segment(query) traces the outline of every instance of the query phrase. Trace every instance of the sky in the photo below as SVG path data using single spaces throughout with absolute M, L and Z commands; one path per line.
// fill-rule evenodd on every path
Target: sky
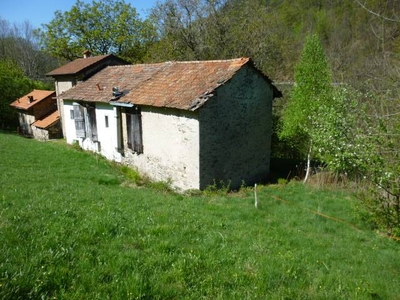
M 48 24 L 54 17 L 54 12 L 58 10 L 63 11 L 68 11 L 76 2 L 76 0 L 0 0 L 0 17 L 5 20 L 9 21 L 11 23 L 21 23 L 27 20 L 32 24 L 34 28 L 40 28 L 42 24 Z M 131 4 L 141 16 L 144 19 L 147 15 L 147 11 L 155 5 L 157 1 L 155 0 L 125 0 L 125 3 Z M 92 3 L 92 0 L 84 0 L 83 2 Z

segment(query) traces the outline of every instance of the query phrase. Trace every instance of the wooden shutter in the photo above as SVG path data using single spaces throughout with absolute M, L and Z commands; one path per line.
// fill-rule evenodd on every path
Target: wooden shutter
M 95 107 L 89 106 L 87 106 L 86 111 L 87 109 L 88 125 L 87 132 L 91 134 L 89 135 L 88 133 L 88 138 L 89 136 L 92 140 L 93 141 L 98 141 L 97 124 L 96 118 Z
M 131 114 L 127 113 L 126 112 L 127 128 L 127 142 L 128 148 L 133 150 L 133 132 L 132 127 Z
M 133 140 L 133 150 L 138 153 L 143 153 L 142 136 L 141 116 L 140 111 L 136 114 L 133 114 L 132 117 L 131 124 L 132 122 Z
M 127 139 L 128 147 L 137 153 L 143 153 L 142 132 L 142 122 L 140 109 L 138 109 L 131 111 L 131 113 L 126 113 L 127 125 Z
M 73 103 L 74 119 L 75 123 L 76 135 L 77 138 L 84 138 L 86 137 L 85 132 L 85 124 L 84 109 L 81 105 L 77 103 Z

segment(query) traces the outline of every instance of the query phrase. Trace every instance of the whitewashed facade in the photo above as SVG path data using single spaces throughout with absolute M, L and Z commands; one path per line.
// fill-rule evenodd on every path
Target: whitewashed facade
M 98 137 L 96 141 L 88 137 L 82 138 L 77 136 L 74 115 L 74 101 L 64 101 L 65 138 L 68 144 L 78 143 L 83 149 L 99 153 L 108 159 L 123 163 L 136 169 L 142 174 L 144 174 L 157 181 L 170 181 L 176 187 L 183 189 L 199 189 L 199 124 L 196 113 L 176 110 L 173 114 L 167 109 L 149 107 L 142 110 L 143 152 L 139 154 L 127 147 L 127 136 L 126 115 L 123 108 L 101 103 L 96 103 L 96 121 Z M 117 130 L 122 130 L 119 140 Z
M 126 147 L 127 143 L 126 115 L 122 113 L 124 145 L 124 155 L 121 162 L 136 168 L 142 173 L 157 181 L 170 181 L 172 185 L 181 189 L 199 189 L 199 154 L 200 150 L 199 137 L 199 129 L 198 114 L 193 112 L 188 112 L 180 110 L 151 107 L 142 107 L 143 153 L 137 154 Z
M 97 131 L 97 139 L 94 140 L 92 137 L 88 137 L 83 138 L 78 136 L 75 123 L 74 105 L 75 101 L 69 101 L 67 100 L 63 102 L 64 104 L 64 110 L 63 108 L 65 126 L 66 130 L 64 135 L 67 143 L 72 144 L 77 142 L 83 149 L 99 153 L 106 157 L 107 159 L 121 162 L 121 155 L 118 149 L 116 137 L 117 127 L 117 118 L 114 116 L 118 109 L 108 104 L 98 103 L 95 104 L 96 123 Z

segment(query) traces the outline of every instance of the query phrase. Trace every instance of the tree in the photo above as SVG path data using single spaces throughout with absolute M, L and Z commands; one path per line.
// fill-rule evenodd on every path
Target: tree
M 399 57 L 400 33 L 399 29 L 400 21 L 400 8 L 398 1 L 354 0 L 358 9 L 357 13 L 366 13 L 366 32 L 370 35 L 368 49 L 371 54 L 365 58 L 365 68 L 359 70 L 363 77 L 354 82 L 369 96 L 361 99 L 366 105 L 368 117 L 361 128 L 368 140 L 365 144 L 374 150 L 364 169 L 364 175 L 366 180 L 371 183 L 368 190 L 363 199 L 379 229 L 385 230 L 390 234 L 400 236 L 400 102 Z
M 323 117 L 321 107 L 325 108 L 330 107 L 333 99 L 332 79 L 329 67 L 320 41 L 317 35 L 309 35 L 306 40 L 305 45 L 300 60 L 296 66 L 295 71 L 295 85 L 291 92 L 287 105 L 282 116 L 282 125 L 279 136 L 284 139 L 295 139 L 303 151 L 307 153 L 307 171 L 305 181 L 307 180 L 310 170 L 310 162 L 314 147 L 321 146 L 314 144 L 322 139 L 316 138 L 317 132 L 316 127 L 321 125 Z
M 38 43 L 34 36 L 34 30 L 31 23 L 28 21 L 21 23 L 12 23 L 0 18 L 0 60 L 4 60 L 11 59 L 19 66 L 26 76 L 36 80 L 44 78 L 44 74 L 57 66 L 54 59 L 39 50 Z
M 30 91 L 35 88 L 39 89 L 43 89 L 44 85 L 39 82 L 31 80 L 25 76 L 23 72 L 14 61 L 10 60 L 0 60 L 0 128 L 15 128 L 18 124 L 18 120 L 17 115 L 15 109 L 9 106 L 9 104 Z
M 201 60 L 234 58 L 246 56 L 251 57 L 258 67 L 271 76 L 275 77 L 280 74 L 283 80 L 291 67 L 287 59 L 294 57 L 291 50 L 294 38 L 282 24 L 279 14 L 273 13 L 277 5 L 276 1 L 236 0 L 232 1 L 222 0 L 166 0 L 158 2 L 152 10 L 151 18 L 156 25 L 159 38 L 149 53 L 149 60 L 157 61 L 164 60 Z
M 122 56 L 133 53 L 137 54 L 142 52 L 137 50 L 147 44 L 152 42 L 154 37 L 152 33 L 151 22 L 142 22 L 135 8 L 121 0 L 114 0 L 94 1 L 90 4 L 77 0 L 76 4 L 67 12 L 56 11 L 53 20 L 48 24 L 42 26 L 42 29 L 36 32 L 40 39 L 43 49 L 56 57 L 68 60 L 72 60 L 81 57 L 83 51 L 87 50 L 96 55 L 108 54 L 113 53 Z M 140 61 L 143 57 L 129 57 L 134 61 Z
M 219 12 L 226 4 L 227 0 L 167 0 L 159 3 L 152 9 L 151 17 L 157 27 L 159 41 L 152 50 L 151 57 L 160 60 L 169 59 L 192 60 L 210 59 L 222 55 L 224 49 L 212 42 L 224 40 L 220 33 L 224 31 L 225 26 L 223 17 Z

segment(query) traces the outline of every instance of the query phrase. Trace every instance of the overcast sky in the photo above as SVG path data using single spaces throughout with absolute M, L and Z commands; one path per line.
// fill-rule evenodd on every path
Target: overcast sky
M 41 24 L 47 24 L 53 19 L 55 10 L 68 11 L 76 2 L 76 0 L 0 0 L 0 17 L 12 23 L 16 22 L 19 23 L 29 20 L 32 25 L 36 28 L 41 27 Z M 125 0 L 125 2 L 136 8 L 137 11 L 144 19 L 147 15 L 147 11 L 154 6 L 157 1 L 155 0 Z M 84 0 L 84 2 L 91 3 L 91 0 Z

